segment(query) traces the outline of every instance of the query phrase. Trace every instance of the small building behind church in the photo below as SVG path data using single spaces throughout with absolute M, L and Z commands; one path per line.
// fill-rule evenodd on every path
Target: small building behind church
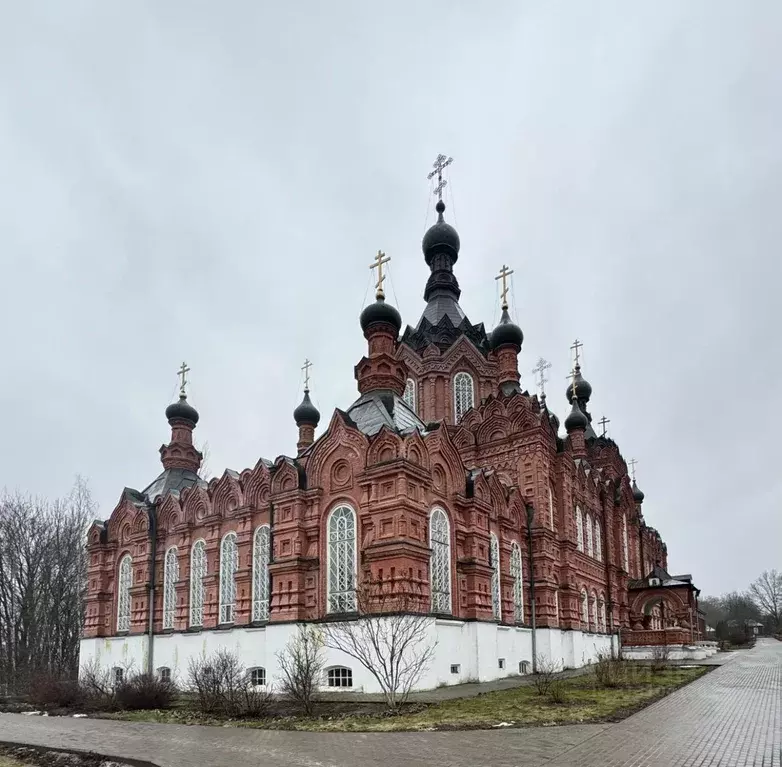
M 590 406 L 593 393 L 576 356 L 571 382 L 564 393 L 568 413 L 561 426 L 543 391 L 531 394 L 519 384 L 524 333 L 510 317 L 504 288 L 501 320 L 490 332 L 464 315 L 455 268 L 460 252 L 459 234 L 445 219 L 445 205 L 437 202 L 438 221 L 423 236 L 423 256 L 431 272 L 423 294 L 425 306 L 415 325 L 404 326 L 399 312 L 384 298 L 381 253 L 377 297 L 361 314 L 357 328 L 366 340 L 366 355 L 356 364 L 357 398 L 322 421 L 307 388 L 291 419 L 298 432 L 297 455 L 282 455 L 206 482 L 198 476 L 202 458 L 192 440 L 200 415 L 187 398 L 184 377 L 180 398 L 165 410 L 171 438 L 160 449 L 162 473 L 141 490 L 125 488 L 108 520 L 94 523 L 88 534 L 89 571 L 81 661 L 118 669 L 131 665 L 185 681 L 190 658 L 228 647 L 268 685 L 279 676 L 277 656 L 300 624 L 334 620 L 359 621 L 359 590 L 377 582 L 427 618 L 427 631 L 437 645 L 434 661 L 417 684 L 419 690 L 471 680 L 490 680 L 527 671 L 532 663 L 532 598 L 534 594 L 537 654 L 570 668 L 585 665 L 623 646 L 642 656 L 657 644 L 670 644 L 683 657 L 703 657 L 696 590 L 690 577 L 668 575 L 666 544 L 642 514 L 644 499 L 616 442 L 593 428 Z M 374 678 L 351 658 L 329 649 L 322 685 L 378 692 Z

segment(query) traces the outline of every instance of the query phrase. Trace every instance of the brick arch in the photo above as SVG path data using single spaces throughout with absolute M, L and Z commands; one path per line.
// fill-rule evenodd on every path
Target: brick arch
M 648 603 L 654 601 L 655 603 L 660 599 L 672 608 L 676 615 L 683 609 L 688 609 L 689 605 L 682 597 L 679 593 L 663 588 L 655 588 L 657 589 L 645 590 L 636 596 L 631 604 L 631 613 L 638 615 L 644 615 L 644 609 Z

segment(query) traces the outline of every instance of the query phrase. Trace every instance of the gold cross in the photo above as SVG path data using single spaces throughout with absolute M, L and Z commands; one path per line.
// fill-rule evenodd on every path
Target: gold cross
M 499 275 L 494 279 L 497 281 L 502 280 L 502 289 L 501 293 L 502 309 L 506 311 L 508 307 L 507 296 L 508 291 L 507 282 L 507 278 L 514 273 L 514 270 L 509 270 L 507 266 L 503 265 Z
M 536 365 L 532 371 L 537 381 L 539 375 L 538 385 L 540 386 L 541 395 L 545 397 L 545 383 L 549 380 L 545 376 L 545 371 L 552 367 L 552 363 L 548 362 L 544 358 L 540 357 Z
M 309 379 L 310 381 L 309 371 L 313 364 L 307 359 L 305 359 L 305 362 L 301 369 L 304 371 L 305 377 L 305 386 L 304 384 L 305 391 L 309 391 Z
M 378 298 L 384 297 L 383 284 L 385 277 L 383 273 L 383 264 L 390 262 L 390 257 L 386 256 L 382 251 L 378 250 L 377 256 L 375 258 L 373 263 L 368 266 L 372 270 L 377 269 L 376 296 Z
M 634 458 L 628 462 L 631 468 L 631 474 L 633 481 L 634 483 L 636 479 L 635 471 L 635 467 L 638 461 Z
M 180 396 L 185 397 L 186 395 L 186 384 L 189 382 L 185 375 L 191 370 L 187 366 L 184 360 L 177 374 L 181 379 L 180 384 Z
M 607 424 L 611 422 L 609 418 L 608 420 L 604 415 L 598 423 L 602 426 L 602 436 L 606 438 L 607 428 Z
M 580 366 L 580 349 L 583 348 L 583 343 L 576 339 L 571 347 L 570 346 L 571 351 L 574 351 L 575 362 L 575 366 Z

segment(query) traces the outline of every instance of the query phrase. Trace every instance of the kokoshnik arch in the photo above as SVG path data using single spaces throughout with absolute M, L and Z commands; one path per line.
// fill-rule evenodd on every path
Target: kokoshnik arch
M 589 410 L 592 388 L 581 373 L 578 341 L 563 432 L 545 397 L 545 360 L 539 363 L 541 394 L 521 390 L 518 362 L 524 335 L 508 313 L 507 267 L 502 268 L 502 320 L 490 334 L 467 318 L 459 303 L 460 289 L 454 270 L 460 251 L 459 235 L 444 219 L 445 205 L 439 198 L 436 223 L 423 236 L 423 254 L 431 272 L 424 291 L 426 306 L 416 326 L 402 329 L 402 318 L 383 294 L 385 254 L 377 253 L 377 299 L 359 317 L 368 352 L 354 368 L 360 396 L 345 410 L 336 408 L 325 430 L 315 438 L 321 415 L 311 401 L 307 374 L 303 400 L 292 415 L 298 428 L 297 456 L 284 456 L 205 482 L 198 475 L 202 457 L 191 439 L 200 415 L 187 400 L 184 364 L 179 400 L 165 409 L 172 436 L 160 449 L 163 472 L 141 492 L 126 487 L 108 521 L 94 523 L 88 534 L 89 571 L 81 663 L 97 662 L 109 668 L 134 667 L 184 679 L 190 658 L 223 646 L 236 652 L 257 680 L 272 683 L 278 674 L 276 655 L 303 621 L 359 620 L 357 589 L 380 582 L 412 609 L 428 616 L 427 630 L 437 643 L 435 660 L 417 685 L 426 688 L 473 679 L 488 680 L 529 669 L 532 658 L 529 538 L 534 569 L 537 653 L 573 668 L 623 644 L 638 656 L 666 643 L 683 657 L 704 657 L 700 615 L 692 577 L 668 575 L 666 545 L 641 514 L 644 497 L 613 439 L 595 432 Z M 352 659 L 329 650 L 322 685 L 377 691 L 373 678 Z M 534 526 L 528 531 L 525 509 L 535 508 Z M 435 165 L 442 192 L 443 156 Z

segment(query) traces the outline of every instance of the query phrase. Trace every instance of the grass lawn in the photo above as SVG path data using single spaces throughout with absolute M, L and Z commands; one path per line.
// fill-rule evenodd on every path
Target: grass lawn
M 0 754 L 0 767 L 27 767 L 23 763 Z
M 672 668 L 653 675 L 646 669 L 639 669 L 619 687 L 609 688 L 597 687 L 593 673 L 562 680 L 563 703 L 553 703 L 548 696 L 540 696 L 532 685 L 434 704 L 415 706 L 397 716 L 359 715 L 343 714 L 331 717 L 323 716 L 317 718 L 285 717 L 227 722 L 234 726 L 319 731 L 389 731 L 439 729 L 488 728 L 501 723 L 524 726 L 612 721 L 623 718 L 675 689 L 696 679 L 708 671 L 708 667 Z M 226 724 L 226 722 L 206 719 L 191 711 L 180 710 L 123 712 L 111 716 L 122 720 L 188 723 L 195 724 Z

